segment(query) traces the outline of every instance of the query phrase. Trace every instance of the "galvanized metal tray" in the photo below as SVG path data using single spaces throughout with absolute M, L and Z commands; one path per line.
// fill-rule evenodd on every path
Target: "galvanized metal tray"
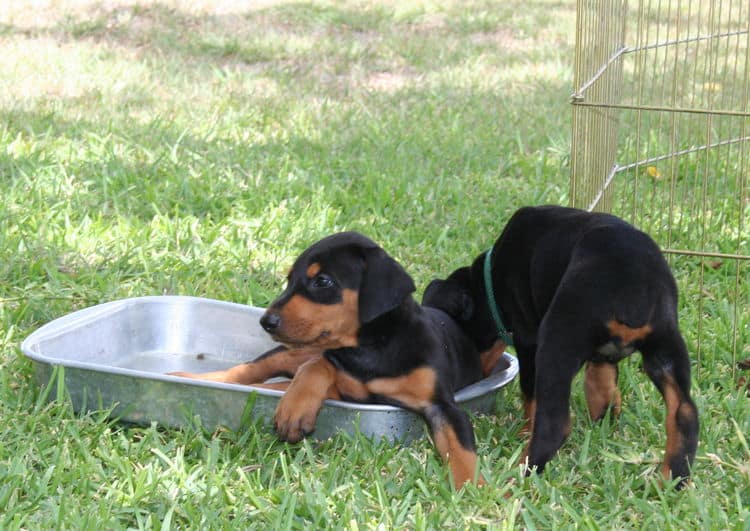
M 258 324 L 263 309 L 210 299 L 180 296 L 155 296 L 125 299 L 102 304 L 72 313 L 44 325 L 24 340 L 21 346 L 22 352 L 34 362 L 36 380 L 41 386 L 49 383 L 56 366 L 64 367 L 64 382 L 76 412 L 113 407 L 112 415 L 127 422 L 145 424 L 153 422 L 174 427 L 182 426 L 198 415 L 203 426 L 209 429 L 222 425 L 237 430 L 245 414 L 269 423 L 282 392 L 241 385 L 210 382 L 167 375 L 171 371 L 202 372 L 218 370 L 248 361 L 275 345 Z M 416 414 L 397 407 L 327 400 L 319 415 L 314 437 L 322 440 L 341 430 L 352 433 L 357 430 L 371 437 L 410 441 L 425 434 L 422 420 Z M 518 371 L 517 359 L 506 353 L 497 371 L 486 378 L 457 392 L 456 401 L 470 412 L 490 412 L 495 404 L 497 393 L 515 377 Z

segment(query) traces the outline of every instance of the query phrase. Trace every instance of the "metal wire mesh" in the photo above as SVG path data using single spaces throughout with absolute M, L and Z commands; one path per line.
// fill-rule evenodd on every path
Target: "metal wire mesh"
M 750 2 L 744 0 L 579 0 L 574 75 L 572 168 L 570 190 L 571 205 L 592 210 L 609 211 L 622 216 L 652 235 L 669 256 L 680 282 L 684 308 L 695 313 L 697 329 L 688 331 L 689 342 L 700 356 L 705 349 L 734 364 L 750 335 L 747 310 L 750 305 L 750 286 L 746 274 L 750 251 L 750 181 L 747 175 L 750 152 Z

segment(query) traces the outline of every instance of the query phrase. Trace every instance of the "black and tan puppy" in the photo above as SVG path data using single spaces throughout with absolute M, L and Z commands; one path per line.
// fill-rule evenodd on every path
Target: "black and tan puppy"
M 274 424 L 281 439 L 294 442 L 313 431 L 318 413 L 326 398 L 397 405 L 418 413 L 425 419 L 441 457 L 448 462 L 456 488 L 468 481 L 479 479 L 473 432 L 468 416 L 454 401 L 455 391 L 482 378 L 482 365 L 489 367 L 488 355 L 482 360 L 472 342 L 448 315 L 437 309 L 421 306 L 413 300 L 414 282 L 401 266 L 373 241 L 357 233 L 347 232 L 329 236 L 311 246 L 298 257 L 289 273 L 287 288 L 269 307 L 261 319 L 261 325 L 274 339 L 289 348 L 271 351 L 255 361 L 223 371 L 204 374 L 176 373 L 182 376 L 246 384 L 252 384 L 277 375 L 294 376 L 276 410 Z M 264 387 L 284 388 L 285 384 L 263 384 Z
M 477 257 L 471 266 L 458 269 L 445 280 L 432 281 L 425 292 L 423 303 L 443 309 L 455 317 L 480 351 L 489 349 L 501 336 L 514 344 L 519 359 L 520 381 L 531 438 L 525 454 L 529 468 L 543 469 L 565 440 L 570 430 L 569 403 L 572 379 L 585 363 L 585 393 L 591 417 L 599 420 L 609 408 L 618 414 L 621 401 L 617 384 L 618 362 L 636 350 L 642 353 L 645 371 L 660 391 L 666 404 L 666 453 L 662 469 L 663 476 L 681 478 L 680 487 L 688 477 L 697 446 L 698 414 L 690 395 L 690 364 L 686 347 L 678 327 L 676 283 L 657 245 L 651 238 L 615 216 L 555 206 L 522 208 L 514 214 L 491 250 Z

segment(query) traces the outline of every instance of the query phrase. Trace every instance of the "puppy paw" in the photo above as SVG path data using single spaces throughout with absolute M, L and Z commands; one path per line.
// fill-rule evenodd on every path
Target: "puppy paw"
M 303 401 L 296 401 L 287 394 L 279 402 L 274 418 L 274 427 L 278 435 L 281 440 L 293 443 L 299 442 L 302 438 L 314 431 L 316 421 L 320 406 Z

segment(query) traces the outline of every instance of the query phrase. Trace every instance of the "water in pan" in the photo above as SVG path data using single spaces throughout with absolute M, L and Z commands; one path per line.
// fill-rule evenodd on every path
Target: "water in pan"
M 168 372 L 177 371 L 199 373 L 226 369 L 237 363 L 230 360 L 222 359 L 209 353 L 180 353 L 152 350 L 154 351 L 135 352 L 118 360 L 113 366 L 122 368 L 146 372 L 163 374 Z

